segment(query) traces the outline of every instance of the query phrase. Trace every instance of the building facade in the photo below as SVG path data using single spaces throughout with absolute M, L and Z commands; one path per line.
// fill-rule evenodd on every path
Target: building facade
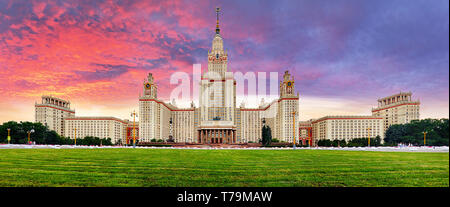
M 65 123 L 64 132 L 64 136 L 73 139 L 78 138 L 76 139 L 83 138 L 89 136 L 101 138 L 110 138 L 112 143 L 115 144 L 125 143 L 126 139 L 127 127 L 129 123 L 123 120 L 113 117 L 71 117 L 69 118 L 65 118 L 64 125 Z
M 153 75 L 149 73 L 147 79 L 143 84 L 143 94 L 139 99 L 139 136 L 142 141 L 147 142 L 153 139 L 167 140 L 172 137 L 175 142 L 182 142 L 206 144 L 233 144 L 251 142 L 258 142 L 262 137 L 262 120 L 266 119 L 266 123 L 272 130 L 272 137 L 287 142 L 291 142 L 298 137 L 298 113 L 298 103 L 299 95 L 295 93 L 294 78 L 286 71 L 280 84 L 280 98 L 268 104 L 263 102 L 256 108 L 236 107 L 236 81 L 232 72 L 228 72 L 228 55 L 224 48 L 223 39 L 220 34 L 219 22 L 217 17 L 217 24 L 211 47 L 207 55 L 208 63 L 208 71 L 201 74 L 200 87 L 199 106 L 195 107 L 193 103 L 190 108 L 178 108 L 175 104 L 167 103 L 158 99 L 157 94 L 157 87 Z M 217 16 L 219 11 L 217 8 Z
M 303 143 L 300 144 L 304 145 L 308 145 L 311 146 L 314 142 L 312 134 L 312 120 L 308 120 L 310 121 L 303 121 L 299 122 L 299 141 Z
M 122 142 L 122 144 L 133 144 L 133 139 L 135 139 L 137 143 L 139 140 L 139 122 L 135 122 L 127 120 L 123 120 L 127 123 L 125 127 L 126 127 L 126 138 L 125 142 Z
M 384 122 L 383 125 L 384 130 L 387 130 L 391 125 L 396 124 L 403 124 L 408 123 L 412 120 L 418 120 L 420 117 L 420 111 L 419 113 L 420 105 L 420 101 L 413 101 L 411 96 L 413 96 L 411 92 L 406 93 L 402 93 L 395 94 L 384 98 L 378 99 L 378 107 L 372 109 L 372 115 L 382 117 Z
M 41 96 L 41 103 L 35 103 L 35 122 L 39 122 L 46 126 L 51 130 L 53 130 L 59 134 L 59 135 L 63 135 L 65 130 L 64 119 L 75 116 L 75 110 L 70 109 L 70 101 L 65 100 L 58 98 L 50 96 Z
M 374 138 L 379 135 L 382 140 L 384 139 L 384 135 L 383 118 L 375 116 L 326 116 L 321 118 L 317 119 L 311 121 L 312 131 L 312 138 L 315 144 L 320 140 L 344 140 L 348 141 L 355 138 L 365 138 L 369 137 Z

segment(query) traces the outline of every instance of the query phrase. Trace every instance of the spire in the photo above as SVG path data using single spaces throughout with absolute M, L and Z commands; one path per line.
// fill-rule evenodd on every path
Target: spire
M 218 7 L 216 7 L 217 22 L 216 25 L 216 34 L 219 34 L 220 33 L 219 22 L 219 16 L 220 8 Z

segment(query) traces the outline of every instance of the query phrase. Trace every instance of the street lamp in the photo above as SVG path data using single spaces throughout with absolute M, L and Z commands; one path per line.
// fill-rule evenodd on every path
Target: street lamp
M 76 137 L 77 139 L 76 132 L 76 127 L 73 129 L 75 134 L 74 138 L 75 136 L 74 144 L 76 147 Z
M 36 132 L 34 131 L 36 130 L 32 129 L 28 131 L 27 130 L 28 136 L 28 144 L 30 144 L 30 134 Z
M 10 143 L 11 138 L 10 135 L 10 130 L 12 129 L 8 128 L 7 130 L 8 132 L 8 134 L 7 139 L 9 145 Z
M 370 132 L 371 128 L 367 128 L 368 132 L 368 147 L 370 147 Z
M 134 110 L 131 114 L 131 115 L 133 118 L 133 148 L 137 147 L 136 146 L 136 142 L 135 131 L 135 117 L 137 117 L 137 115 Z
M 427 131 L 423 132 L 424 136 L 424 146 L 426 146 L 426 136 L 427 132 L 425 132 Z
M 295 127 L 296 129 L 295 124 L 295 116 L 296 112 L 294 111 L 292 112 L 293 116 L 293 149 L 296 149 L 296 144 L 295 131 Z

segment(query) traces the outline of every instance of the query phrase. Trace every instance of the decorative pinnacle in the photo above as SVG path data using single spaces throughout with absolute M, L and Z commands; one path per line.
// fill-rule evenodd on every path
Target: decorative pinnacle
M 219 16 L 220 8 L 218 7 L 216 7 L 216 14 L 217 18 L 216 27 L 216 34 L 219 34 L 220 33 L 219 22 Z

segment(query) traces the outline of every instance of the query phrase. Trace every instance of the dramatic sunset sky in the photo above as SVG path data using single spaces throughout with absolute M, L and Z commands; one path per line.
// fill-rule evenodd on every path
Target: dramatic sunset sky
M 168 101 L 170 92 L 176 85 L 169 84 L 169 76 L 176 71 L 191 72 L 193 63 L 201 63 L 204 70 L 215 27 L 215 6 L 221 7 L 221 32 L 229 57 L 229 70 L 233 72 L 262 71 L 277 71 L 281 74 L 289 69 L 296 79 L 296 89 L 300 94 L 300 119 L 304 120 L 329 115 L 367 115 L 378 104 L 376 99 L 403 91 L 411 91 L 414 99 L 421 99 L 421 118 L 440 118 L 449 117 L 449 0 L 361 0 L 255 1 L 251 0 L 217 1 L 206 0 L 194 1 L 149 1 L 145 0 L 109 1 L 76 1 L 0 0 L 0 123 L 10 120 L 21 121 L 34 121 L 34 103 L 40 100 L 41 95 L 52 95 L 70 100 L 77 116 L 87 116 L 96 115 L 129 118 L 131 110 L 138 108 L 138 98 L 143 80 L 149 72 L 153 73 L 159 86 L 158 98 Z

